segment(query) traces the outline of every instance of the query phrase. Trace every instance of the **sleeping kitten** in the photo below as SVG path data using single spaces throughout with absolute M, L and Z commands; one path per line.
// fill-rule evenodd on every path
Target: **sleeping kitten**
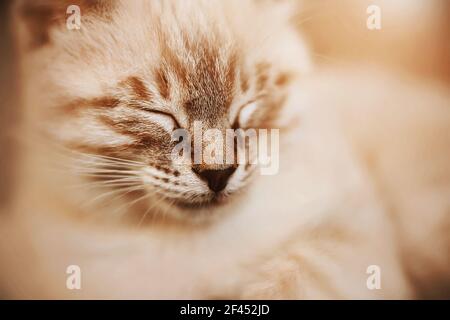
M 435 280 L 444 285 L 448 279 L 448 225 L 449 193 L 448 142 L 448 92 L 408 85 L 375 72 L 331 71 L 309 75 L 308 50 L 289 24 L 289 5 L 270 1 L 83 1 L 81 30 L 66 30 L 64 2 L 58 1 L 19 2 L 16 9 L 23 78 L 25 117 L 21 134 L 31 146 L 23 151 L 20 180 L 13 214 L 0 225 L 1 283 L 11 297 L 39 298 L 410 298 L 429 294 L 427 288 Z M 206 128 L 228 129 L 249 128 L 281 129 L 279 174 L 261 177 L 250 164 L 197 165 L 175 164 L 169 156 L 178 141 L 172 141 L 171 132 L 180 127 L 192 133 L 195 121 L 201 121 Z M 81 266 L 82 290 L 67 290 L 66 271 L 69 265 Z M 369 290 L 367 268 L 374 265 L 381 269 L 381 289 Z M 443 227 L 442 236 L 429 237 L 430 231 Z M 422 150 L 431 154 L 424 162 Z
M 115 196 L 128 192 L 122 201 L 134 197 L 139 209 L 149 207 L 149 215 L 160 212 L 178 216 L 201 217 L 204 210 L 209 216 L 211 205 L 219 204 L 245 187 L 255 166 L 249 163 L 175 163 L 170 156 L 178 141 L 174 141 L 171 135 L 174 130 L 181 128 L 194 137 L 194 123 L 201 123 L 204 130 L 280 128 L 281 111 L 286 101 L 292 81 L 307 70 L 309 64 L 306 49 L 292 27 L 285 22 L 286 7 L 274 7 L 264 3 L 209 1 L 88 1 L 89 5 L 82 6 L 82 26 L 80 30 L 67 30 L 64 23 L 65 13 L 63 5 L 52 8 L 51 2 L 31 2 L 19 9 L 19 13 L 40 17 L 47 13 L 49 22 L 40 22 L 40 27 L 49 26 L 45 31 L 34 25 L 24 26 L 32 32 L 30 40 L 22 44 L 29 57 L 23 66 L 32 91 L 28 93 L 30 109 L 39 110 L 33 122 L 44 126 L 59 143 L 80 156 L 66 162 L 67 167 L 81 167 L 81 173 L 109 185 L 118 191 Z M 252 24 L 248 27 L 247 18 L 252 15 Z M 80 197 L 92 197 L 94 191 Z

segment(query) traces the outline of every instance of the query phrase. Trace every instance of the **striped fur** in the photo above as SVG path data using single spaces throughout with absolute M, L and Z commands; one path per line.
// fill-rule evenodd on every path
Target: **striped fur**
M 79 3 L 83 15 L 81 31 L 69 31 L 61 21 L 61 4 L 52 7 L 52 1 L 44 1 L 41 6 L 25 1 L 20 12 L 38 12 L 37 8 L 44 8 L 54 16 L 44 32 L 48 39 L 36 45 L 29 55 L 42 63 L 39 77 L 53 88 L 52 96 L 45 99 L 38 116 L 47 126 L 54 137 L 68 148 L 97 155 L 136 161 L 143 164 L 142 178 L 151 170 L 158 172 L 158 165 L 178 174 L 173 177 L 182 194 L 175 197 L 168 193 L 174 186 L 164 182 L 168 179 L 147 179 L 145 184 L 149 191 L 161 193 L 169 202 L 198 205 L 208 204 L 213 196 L 206 184 L 193 173 L 191 165 L 172 164 L 170 154 L 177 142 L 171 140 L 170 134 L 173 129 L 184 128 L 192 135 L 194 122 L 201 121 L 205 130 L 213 128 L 221 130 L 244 128 L 279 128 L 282 110 L 292 82 L 305 71 L 308 64 L 306 52 L 300 40 L 291 41 L 296 36 L 290 26 L 284 5 L 270 6 L 252 1 L 175 1 L 142 1 L 91 1 Z M 236 171 L 223 195 L 227 197 L 245 186 L 254 167 L 244 164 Z M 257 109 L 242 122 L 239 113 L 248 103 L 256 103 Z M 248 17 L 252 17 L 252 25 L 248 27 Z M 44 90 L 38 95 L 45 95 L 49 90 Z

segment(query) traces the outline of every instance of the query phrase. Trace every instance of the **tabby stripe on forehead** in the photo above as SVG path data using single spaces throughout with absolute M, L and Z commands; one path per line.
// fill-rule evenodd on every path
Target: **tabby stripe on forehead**
M 120 100 L 113 97 L 109 97 L 105 96 L 105 97 L 94 98 L 90 99 L 79 99 L 66 104 L 61 109 L 66 113 L 75 113 L 81 109 L 90 108 L 113 108 L 119 105 Z
M 168 100 L 170 97 L 170 91 L 169 74 L 176 76 L 181 86 L 185 87 L 189 84 L 188 73 L 186 66 L 180 59 L 176 52 L 170 48 L 163 33 L 161 31 L 159 39 L 159 42 L 161 58 L 161 65 L 154 70 L 155 80 L 157 86 L 160 94 L 164 99 Z
M 143 81 L 139 78 L 135 76 L 130 76 L 125 82 L 125 83 L 133 92 L 136 97 L 140 100 L 151 101 L 152 99 L 152 95 L 150 91 L 148 90 Z
M 232 91 L 235 83 L 236 81 L 238 60 L 236 52 L 233 52 L 229 58 L 227 69 L 226 79 L 226 83 L 225 85 L 229 91 Z
M 78 99 L 71 102 L 63 106 L 64 113 L 73 113 L 81 109 L 90 108 L 112 108 L 116 107 L 120 104 L 120 100 L 118 98 L 107 96 L 103 96 L 105 97 L 100 97 L 88 99 Z M 152 94 L 147 88 L 142 80 L 137 77 L 133 76 L 126 80 L 121 84 L 130 88 L 137 101 L 143 100 L 149 102 L 152 100 Z M 135 104 L 130 103 L 129 106 L 141 108 Z
M 114 131 L 119 134 L 128 136 L 136 140 L 135 147 L 150 147 L 159 149 L 163 149 L 168 147 L 171 141 L 169 133 L 161 126 L 155 123 L 147 123 L 144 128 L 142 121 L 137 117 L 132 117 L 125 119 L 115 120 L 107 116 L 100 116 L 100 120 Z
M 161 68 L 156 71 L 155 80 L 160 94 L 163 99 L 168 100 L 170 96 L 170 87 L 167 75 L 165 70 Z

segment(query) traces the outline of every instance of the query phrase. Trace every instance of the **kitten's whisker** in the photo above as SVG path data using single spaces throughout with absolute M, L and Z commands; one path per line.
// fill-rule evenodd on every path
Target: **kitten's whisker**
M 139 185 L 139 187 L 134 189 L 129 190 L 126 192 L 122 194 L 119 194 L 115 196 L 111 199 L 111 201 L 115 201 L 123 197 L 132 192 L 142 190 L 142 191 L 146 191 L 144 187 L 145 186 Z
M 138 227 L 140 227 L 143 222 L 152 209 L 153 209 L 160 203 L 165 199 L 163 198 L 161 198 L 156 201 L 150 206 L 149 207 L 146 211 L 143 216 L 140 220 Z
M 136 161 L 120 158 L 113 157 L 109 156 L 102 155 L 98 155 L 86 153 L 76 152 L 78 151 L 73 151 L 73 153 L 76 153 L 83 157 L 97 159 L 104 159 L 109 161 L 125 163 L 129 164 L 140 165 L 144 165 L 144 163 Z
M 176 202 L 174 200 L 170 201 L 170 199 L 169 199 L 167 207 L 166 206 L 165 210 L 162 210 L 162 214 L 161 214 L 163 221 L 164 221 L 169 214 L 169 210 L 174 206 L 172 205 Z
M 74 173 L 82 174 L 86 173 L 87 174 L 93 173 L 91 174 L 102 173 L 115 173 L 130 174 L 135 174 L 135 175 L 140 173 L 139 171 L 127 170 L 113 170 L 105 169 L 85 168 L 72 168 L 72 170 L 70 170 Z
M 101 163 L 99 162 L 109 163 L 120 164 L 132 166 L 141 166 L 146 164 L 126 159 L 110 157 L 111 156 L 97 155 L 91 154 L 73 150 L 64 149 L 64 147 L 59 146 L 56 151 L 60 151 L 60 156 L 70 160 L 89 161 L 96 162 Z
M 129 171 L 136 171 L 137 168 L 130 168 L 129 166 L 115 165 L 111 164 L 111 165 L 102 164 L 94 163 L 73 163 L 75 164 L 70 164 L 66 165 L 66 168 L 81 169 L 86 170 L 84 169 L 97 170 L 110 170 Z
M 130 185 L 130 187 L 124 188 L 120 188 L 116 190 L 113 190 L 109 192 L 103 193 L 92 199 L 86 202 L 83 206 L 86 207 L 104 198 L 117 193 L 124 192 L 121 194 L 117 197 L 117 196 L 110 200 L 113 201 L 119 199 L 129 193 L 144 188 L 142 187 L 144 186 L 135 184 L 136 185 Z
M 125 170 L 123 169 L 131 170 L 135 170 L 138 168 L 142 168 L 143 166 L 139 167 L 135 166 L 131 166 L 127 164 L 123 164 L 105 163 L 93 161 L 76 160 L 71 163 L 65 164 L 65 166 L 81 167 L 96 168 L 113 168 L 120 169 Z
M 133 164 L 118 162 L 110 161 L 106 161 L 102 159 L 99 161 L 100 160 L 86 159 L 73 159 L 73 163 L 85 165 L 84 164 L 99 166 L 105 166 L 124 167 L 142 167 L 145 165 L 141 164 L 142 165 Z
M 140 172 L 127 170 L 120 170 L 108 171 L 100 170 L 93 168 L 75 168 L 71 167 L 61 168 L 53 167 L 50 168 L 43 169 L 51 173 L 55 173 L 59 174 L 63 173 L 67 173 L 81 177 L 88 177 L 111 178 L 116 178 L 135 177 L 139 177 Z
M 140 182 L 140 180 L 138 179 L 118 179 L 120 180 L 102 181 L 101 182 L 83 183 L 69 186 L 69 188 L 93 187 L 103 187 L 101 186 L 108 187 L 117 187 L 126 185 L 130 185 L 132 183 Z
M 91 178 L 103 178 L 107 179 L 107 178 L 111 179 L 128 178 L 137 178 L 139 177 L 133 174 L 129 175 L 131 174 L 99 174 L 89 173 L 87 174 L 79 174 L 80 177 Z M 141 181 L 142 179 L 139 178 Z
M 183 190 L 184 189 L 180 187 L 178 188 L 173 184 L 166 183 L 168 184 L 166 184 L 158 182 L 157 178 L 159 179 L 160 177 L 147 174 L 145 177 L 146 178 L 150 180 L 151 180 L 152 184 L 157 187 L 165 188 L 169 191 L 178 192 L 182 192 Z M 145 181 L 143 178 L 143 182 L 145 183 Z
M 105 164 L 93 162 L 85 162 L 83 163 L 79 161 L 74 162 L 76 163 L 57 163 L 56 162 L 55 167 L 62 169 L 70 169 L 93 170 L 106 170 L 127 171 L 131 171 L 136 172 L 137 167 L 131 168 L 130 166 L 126 165 L 118 164 L 120 165 L 110 164 Z
M 146 194 L 145 195 L 138 198 L 117 208 L 113 213 L 113 215 L 117 215 L 120 211 L 128 211 L 132 206 L 140 201 L 144 200 L 154 195 L 154 193 L 146 192 Z

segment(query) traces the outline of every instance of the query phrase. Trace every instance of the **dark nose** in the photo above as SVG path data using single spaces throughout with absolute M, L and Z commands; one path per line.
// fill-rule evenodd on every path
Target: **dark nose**
M 210 189 L 215 192 L 219 192 L 225 189 L 226 186 L 229 179 L 235 171 L 237 167 L 233 166 L 226 169 L 214 170 L 203 170 L 195 168 L 192 169 L 201 179 L 207 182 Z

